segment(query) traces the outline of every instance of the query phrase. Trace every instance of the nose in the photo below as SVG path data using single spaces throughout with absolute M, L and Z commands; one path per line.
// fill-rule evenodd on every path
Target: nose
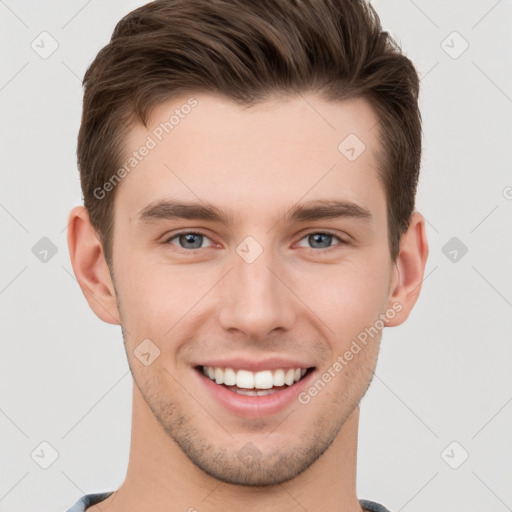
M 219 322 L 225 330 L 242 332 L 246 336 L 252 339 L 262 339 L 277 330 L 290 331 L 296 320 L 296 308 L 294 296 L 286 279 L 285 271 L 270 250 L 264 250 L 256 260 L 251 262 L 246 261 L 235 252 L 232 260 L 234 267 L 222 282 L 222 296 Z

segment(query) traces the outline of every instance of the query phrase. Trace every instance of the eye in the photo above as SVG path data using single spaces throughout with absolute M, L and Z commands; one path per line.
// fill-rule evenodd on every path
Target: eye
M 203 248 L 202 244 L 204 240 L 209 240 L 209 238 L 201 233 L 193 232 L 182 232 L 174 235 L 168 239 L 167 239 L 165 243 L 170 243 L 178 246 L 183 249 L 198 249 Z M 213 245 L 210 240 L 210 244 L 206 247 Z M 177 238 L 177 244 L 173 242 Z
M 192 231 L 187 231 L 174 234 L 164 242 L 166 243 L 176 245 L 182 249 L 199 249 L 213 246 L 212 241 L 205 235 L 201 233 Z M 306 247 L 311 249 L 328 249 L 336 245 L 340 245 L 346 242 L 338 236 L 332 233 L 324 231 L 320 232 L 312 232 L 304 236 L 300 241 L 298 245 L 304 247 L 301 243 L 304 239 L 310 245 Z M 333 245 L 333 241 L 335 238 L 340 243 Z M 203 246 L 203 242 L 208 241 L 207 245 Z
M 332 245 L 333 239 L 336 239 L 341 243 L 337 245 L 340 245 L 346 242 L 339 237 L 331 233 L 321 231 L 323 232 L 313 232 L 306 235 L 300 240 L 306 240 L 311 246 L 307 248 L 320 249 L 329 249 Z

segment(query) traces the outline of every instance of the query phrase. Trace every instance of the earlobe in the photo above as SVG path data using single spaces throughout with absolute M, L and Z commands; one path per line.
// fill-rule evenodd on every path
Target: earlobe
M 101 243 L 94 228 L 91 223 L 87 209 L 81 205 L 72 209 L 69 215 L 67 237 L 69 253 L 74 273 L 89 305 L 96 315 L 105 322 L 113 324 L 120 324 L 120 317 L 117 305 L 114 288 Z
M 394 307 L 395 310 L 399 309 L 399 311 L 393 318 L 386 321 L 385 325 L 389 327 L 402 324 L 408 317 L 414 306 L 419 296 L 424 275 L 424 272 L 428 255 L 428 244 L 426 236 L 425 221 L 422 215 L 418 212 L 414 212 L 411 217 L 410 223 L 408 229 L 402 236 L 399 254 L 395 266 L 396 275 L 392 293 L 389 298 L 388 307 Z M 400 308 L 395 307 L 398 302 Z

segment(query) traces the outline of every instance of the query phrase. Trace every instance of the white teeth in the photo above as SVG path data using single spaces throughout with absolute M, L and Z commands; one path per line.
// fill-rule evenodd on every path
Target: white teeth
M 236 385 L 236 375 L 235 371 L 231 368 L 226 368 L 224 371 L 224 384 L 229 386 L 233 386 Z
M 286 372 L 285 377 L 285 384 L 289 386 L 291 386 L 294 382 L 294 375 L 295 373 L 293 369 L 290 369 Z
M 275 393 L 278 390 L 260 390 L 256 391 L 257 396 L 263 396 Z
M 280 369 L 279 369 L 274 372 L 273 379 L 274 386 L 283 386 L 285 383 L 285 375 L 284 370 Z
M 238 394 L 239 394 L 247 396 L 257 396 L 257 391 L 251 390 L 241 389 L 237 389 L 234 391 Z
M 246 370 L 240 370 L 236 371 L 232 368 L 211 367 L 203 366 L 203 374 L 218 384 L 223 384 L 227 386 L 235 386 L 239 388 L 237 391 L 241 394 L 262 396 L 276 391 L 271 389 L 274 387 L 290 386 L 299 381 L 306 373 L 308 369 L 302 368 L 279 369 L 273 370 L 265 370 L 257 372 L 253 372 Z M 262 390 L 258 391 L 244 391 L 246 390 Z
M 254 377 L 254 387 L 258 389 L 269 389 L 273 387 L 273 378 L 272 373 L 269 369 L 265 371 L 261 371 L 256 373 Z
M 221 368 L 215 368 L 215 373 L 214 371 L 215 378 L 215 382 L 218 384 L 223 384 L 224 382 L 224 373 Z
M 263 396 L 275 393 L 278 390 L 257 390 L 237 389 L 232 390 L 238 394 L 249 396 Z
M 240 388 L 250 389 L 254 389 L 254 375 L 252 372 L 244 370 L 239 370 L 236 375 L 236 386 Z

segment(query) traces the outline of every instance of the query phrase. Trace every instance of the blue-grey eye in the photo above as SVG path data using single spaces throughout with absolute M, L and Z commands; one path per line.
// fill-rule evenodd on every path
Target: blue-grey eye
M 173 243 L 173 241 L 177 239 L 180 247 L 184 249 L 196 249 L 203 248 L 202 245 L 205 240 L 210 240 L 204 235 L 199 233 L 191 232 L 183 232 L 175 235 L 168 240 L 168 243 Z
M 328 233 L 320 232 L 312 233 L 306 236 L 301 240 L 307 240 L 308 247 L 316 249 L 323 249 L 328 248 L 332 246 L 333 239 L 337 239 L 339 242 L 343 242 L 340 238 L 334 235 Z

